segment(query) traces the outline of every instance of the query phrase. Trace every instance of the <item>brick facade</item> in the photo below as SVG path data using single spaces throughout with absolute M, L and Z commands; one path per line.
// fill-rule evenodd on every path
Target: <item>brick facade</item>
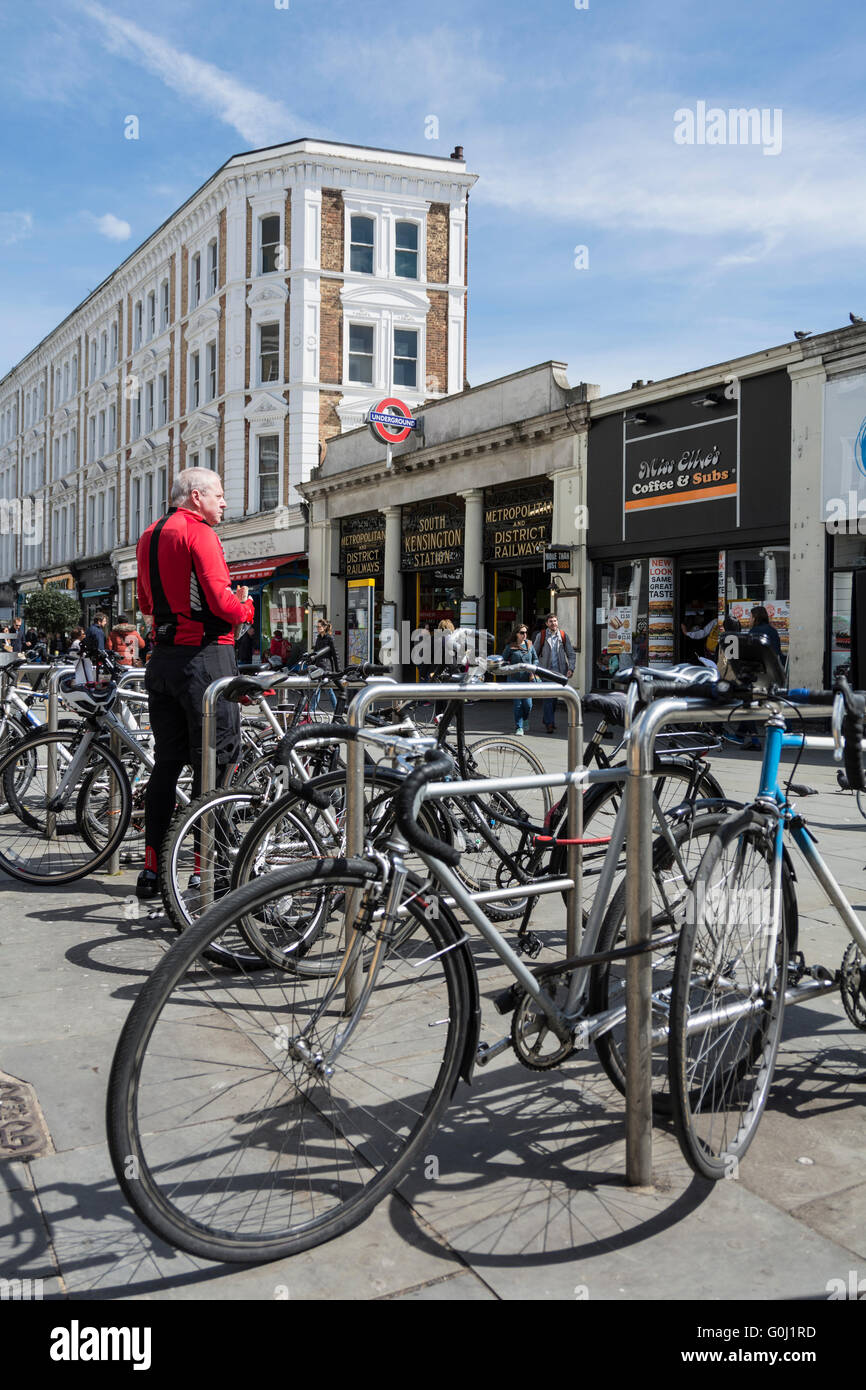
M 342 428 L 337 409 L 340 398 L 340 392 L 320 392 L 319 399 L 319 424 L 320 458 L 324 456 L 325 451 L 323 445 L 333 436 L 340 433 Z
M 334 385 L 342 380 L 343 346 L 343 314 L 340 296 L 342 281 L 322 280 L 320 287 L 321 294 L 320 317 L 320 349 L 319 380 Z
M 427 315 L 426 344 L 426 391 L 446 393 L 448 388 L 448 293 L 443 291 L 428 291 L 431 306 Z
M 430 207 L 427 219 L 427 281 L 436 284 L 447 284 L 449 280 L 449 208 L 447 204 L 433 203 Z
M 333 189 L 323 189 L 321 194 L 322 202 L 321 225 L 321 270 L 341 272 L 344 270 L 344 209 L 342 191 Z
M 225 382 L 226 332 L 226 296 L 224 292 L 219 299 L 220 314 L 218 332 L 218 347 L 217 352 L 218 356 L 217 369 L 217 394 L 219 398 L 225 394 Z

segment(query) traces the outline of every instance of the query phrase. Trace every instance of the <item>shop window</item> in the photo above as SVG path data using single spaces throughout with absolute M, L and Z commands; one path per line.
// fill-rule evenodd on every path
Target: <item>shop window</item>
M 372 384 L 373 376 L 374 328 L 370 326 L 350 324 L 349 329 L 349 381 L 365 384 Z
M 406 222 L 398 222 L 396 226 L 395 245 L 395 276 L 403 278 L 418 279 L 418 223 Z
M 416 387 L 417 379 L 418 331 L 395 329 L 394 336 L 393 383 L 395 387 Z
M 279 441 L 277 435 L 271 436 L 260 436 L 258 440 L 258 510 L 262 511 L 275 509 L 278 502 L 279 464 Z
M 373 259 L 374 253 L 374 219 L 364 216 L 352 216 L 350 226 L 350 271 L 368 274 L 372 274 L 374 267 Z

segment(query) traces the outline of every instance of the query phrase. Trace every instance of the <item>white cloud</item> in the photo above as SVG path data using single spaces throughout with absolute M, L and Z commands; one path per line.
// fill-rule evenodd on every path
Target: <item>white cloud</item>
M 235 129 L 249 145 L 261 147 L 295 138 L 300 134 L 312 133 L 308 125 L 302 130 L 298 120 L 282 102 L 270 99 L 257 90 L 247 87 L 216 66 L 194 57 L 133 23 L 111 13 L 102 5 L 86 0 L 80 8 L 102 26 L 105 44 L 110 50 L 137 62 L 159 78 L 170 89 Z
M 10 245 L 29 236 L 33 228 L 33 217 L 29 212 L 21 211 L 0 211 L 0 243 Z
M 576 241 L 586 241 L 593 230 L 634 234 L 636 240 L 656 236 L 661 258 L 673 241 L 692 242 L 692 254 L 707 257 L 716 267 L 741 265 L 779 257 L 817 255 L 860 247 L 866 218 L 866 189 L 859 174 L 866 151 L 866 122 L 819 120 L 807 113 L 785 110 L 785 143 L 778 158 L 764 158 L 759 147 L 682 147 L 673 143 L 675 101 L 667 112 L 657 96 L 650 109 L 637 107 L 623 117 L 601 112 L 575 132 L 573 141 L 564 130 L 554 149 L 544 151 L 518 135 L 485 132 L 486 138 L 472 137 L 471 164 L 484 172 L 473 198 L 513 210 L 515 214 L 570 224 Z
M 111 213 L 107 213 L 100 217 L 94 217 L 95 224 L 100 234 L 111 240 L 126 241 L 131 235 L 131 223 L 117 217 Z

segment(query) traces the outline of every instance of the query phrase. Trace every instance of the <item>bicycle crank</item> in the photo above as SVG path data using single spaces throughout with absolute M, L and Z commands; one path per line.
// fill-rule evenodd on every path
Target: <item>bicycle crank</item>
M 840 973 L 840 990 L 843 1006 L 850 1021 L 861 1031 L 866 1031 L 866 964 L 860 951 L 855 942 L 851 942 L 844 953 Z
M 512 1047 L 520 1063 L 531 1070 L 547 1070 L 561 1065 L 576 1050 L 575 1039 L 571 1037 L 564 1040 L 558 1037 L 541 1007 L 526 993 L 521 991 L 513 1014 L 511 1032 Z M 545 974 L 544 988 L 560 1009 L 566 1004 L 569 982 L 569 972 Z

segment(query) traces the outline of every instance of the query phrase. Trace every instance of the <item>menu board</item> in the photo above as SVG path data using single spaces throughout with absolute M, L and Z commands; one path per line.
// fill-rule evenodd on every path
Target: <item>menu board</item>
M 655 557 L 649 559 L 648 624 L 648 662 L 653 665 L 670 664 L 673 660 L 674 632 L 674 562 L 672 557 Z

